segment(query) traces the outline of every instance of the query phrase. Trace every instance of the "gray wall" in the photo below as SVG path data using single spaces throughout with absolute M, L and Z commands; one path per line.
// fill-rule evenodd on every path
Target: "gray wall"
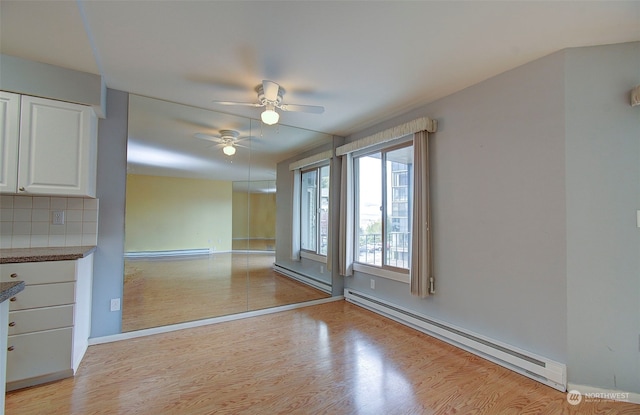
M 128 123 L 128 93 L 120 91 L 107 89 L 107 119 L 99 119 L 98 132 L 97 197 L 100 201 L 100 210 L 98 226 L 98 243 L 94 258 L 94 270 L 91 337 L 97 337 L 121 333 L 121 311 L 110 312 L 110 301 L 113 297 L 122 299 L 124 268 L 124 232 L 126 173 L 126 154 Z
M 345 280 L 345 285 L 567 364 L 569 385 L 640 393 L 640 231 L 636 226 L 636 212 L 640 205 L 640 109 L 630 107 L 630 89 L 640 83 L 640 42 L 573 49 L 558 52 L 495 77 L 385 123 L 347 138 L 348 142 L 425 114 L 439 120 L 439 131 L 432 136 L 433 212 L 435 241 L 436 295 L 423 301 L 410 296 L 408 286 L 388 280 L 377 279 L 375 292 L 369 288 L 369 275 L 358 274 Z
M 630 90 L 640 83 L 640 42 L 626 44 L 568 50 L 566 54 L 566 172 L 567 196 L 567 285 L 569 381 L 577 384 L 640 393 L 640 230 L 636 226 L 636 210 L 640 208 L 640 107 L 630 107 Z
M 371 294 L 419 312 L 561 362 L 567 362 L 566 337 L 566 264 L 564 156 L 564 53 L 556 53 L 485 81 L 371 129 L 346 138 L 350 141 L 410 119 L 426 115 L 439 120 L 438 132 L 430 136 L 436 294 L 426 300 L 410 296 L 409 285 L 360 273 L 345 279 L 345 286 Z M 371 278 L 376 279 L 376 290 L 369 289 Z
M 101 76 L 73 70 L 2 54 L 0 58 L 0 81 L 2 90 L 71 102 L 79 103 L 92 106 L 98 116 L 102 118 L 105 116 L 106 86 Z
M 293 188 L 293 172 L 289 170 L 290 163 L 309 156 L 332 148 L 332 142 L 318 148 L 278 163 L 276 177 L 276 225 L 276 264 L 325 283 L 332 284 L 332 273 L 327 269 L 327 265 L 313 260 L 302 258 L 298 262 L 291 259 L 292 246 Z M 330 203 L 335 200 L 333 183 L 330 183 Z

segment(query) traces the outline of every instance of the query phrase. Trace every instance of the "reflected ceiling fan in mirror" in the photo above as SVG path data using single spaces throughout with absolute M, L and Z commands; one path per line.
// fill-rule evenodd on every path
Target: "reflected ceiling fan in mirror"
M 292 104 L 287 104 L 283 103 L 283 98 L 285 91 L 280 85 L 272 81 L 264 80 L 255 89 L 258 96 L 258 102 L 254 103 L 223 101 L 213 101 L 214 103 L 222 105 L 233 105 L 257 107 L 264 107 L 265 109 L 261 114 L 261 118 L 262 122 L 268 125 L 272 125 L 277 123 L 279 119 L 279 115 L 276 109 L 284 111 L 290 111 L 320 114 L 324 112 L 324 107 L 320 106 Z
M 236 152 L 236 147 L 247 147 L 238 144 L 239 138 L 238 140 L 239 135 L 238 131 L 230 130 L 220 130 L 220 135 L 211 135 L 202 133 L 198 133 L 194 134 L 194 137 L 221 145 L 223 153 L 228 156 L 233 156 Z

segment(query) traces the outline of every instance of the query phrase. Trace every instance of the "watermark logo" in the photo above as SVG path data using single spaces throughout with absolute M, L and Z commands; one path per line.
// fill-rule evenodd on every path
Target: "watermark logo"
M 594 392 L 582 393 L 579 391 L 574 389 L 567 392 L 566 398 L 568 403 L 572 405 L 577 405 L 584 401 L 585 402 L 595 402 L 599 401 L 612 402 L 629 402 L 629 393 L 625 392 Z
M 569 404 L 573 405 L 577 405 L 581 403 L 582 399 L 582 393 L 576 390 L 570 390 L 567 394 L 566 398 Z

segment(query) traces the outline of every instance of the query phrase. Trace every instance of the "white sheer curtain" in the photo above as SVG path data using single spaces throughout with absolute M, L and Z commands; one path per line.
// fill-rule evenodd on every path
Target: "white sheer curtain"
M 331 160 L 333 156 L 333 150 L 327 150 L 296 161 L 289 164 L 289 170 L 293 172 L 292 217 L 292 223 L 291 258 L 294 261 L 300 261 L 301 243 L 301 213 L 300 209 L 301 183 L 301 171 L 302 169 L 327 160 Z M 331 236 L 329 233 L 328 238 L 329 251 L 330 253 Z M 328 254 L 327 261 L 331 260 Z M 329 230 L 330 224 L 331 219 L 329 219 Z M 330 215 L 331 217 L 331 208 Z M 331 168 L 330 173 L 331 176 Z
M 334 255 L 333 254 L 332 247 L 334 246 L 333 242 L 334 232 L 332 231 L 333 223 L 334 218 L 336 213 L 332 207 L 334 205 L 331 196 L 329 198 L 328 214 L 327 235 L 327 247 L 326 266 L 328 271 L 332 271 L 333 266 L 332 265 Z M 331 195 L 333 188 L 334 184 L 335 172 L 335 163 L 330 162 L 329 177 L 329 194 Z
M 429 179 L 429 147 L 427 131 L 421 131 L 414 134 L 414 175 L 413 208 L 411 255 L 411 265 L 410 269 L 411 281 L 411 294 L 420 297 L 425 297 L 435 293 L 434 288 L 431 217 Z
M 300 252 L 301 248 L 300 243 L 300 203 L 301 181 L 301 170 L 296 168 L 293 172 L 292 216 L 292 228 L 291 251 L 291 259 L 294 261 L 300 261 Z
M 341 157 L 341 165 L 340 210 L 339 258 L 339 273 L 343 276 L 351 276 L 353 272 L 354 228 L 354 205 L 353 182 L 353 158 L 350 152 Z

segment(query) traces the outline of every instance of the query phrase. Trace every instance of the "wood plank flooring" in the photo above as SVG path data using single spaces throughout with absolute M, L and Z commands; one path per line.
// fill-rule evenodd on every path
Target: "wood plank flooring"
M 428 336 L 344 301 L 338 301 L 267 315 L 90 347 L 76 377 L 7 394 L 6 415 L 39 414 L 151 414 L 373 414 L 377 415 L 410 414 L 587 414 L 630 415 L 640 413 L 639 405 L 604 401 L 584 402 L 576 406 L 569 405 L 564 394 Z
M 278 274 L 272 269 L 275 256 L 272 251 L 262 253 L 223 253 L 201 256 L 148 259 L 126 259 L 125 264 L 125 272 L 121 329 L 125 332 L 185 322 L 308 301 L 328 297 L 326 293 Z

